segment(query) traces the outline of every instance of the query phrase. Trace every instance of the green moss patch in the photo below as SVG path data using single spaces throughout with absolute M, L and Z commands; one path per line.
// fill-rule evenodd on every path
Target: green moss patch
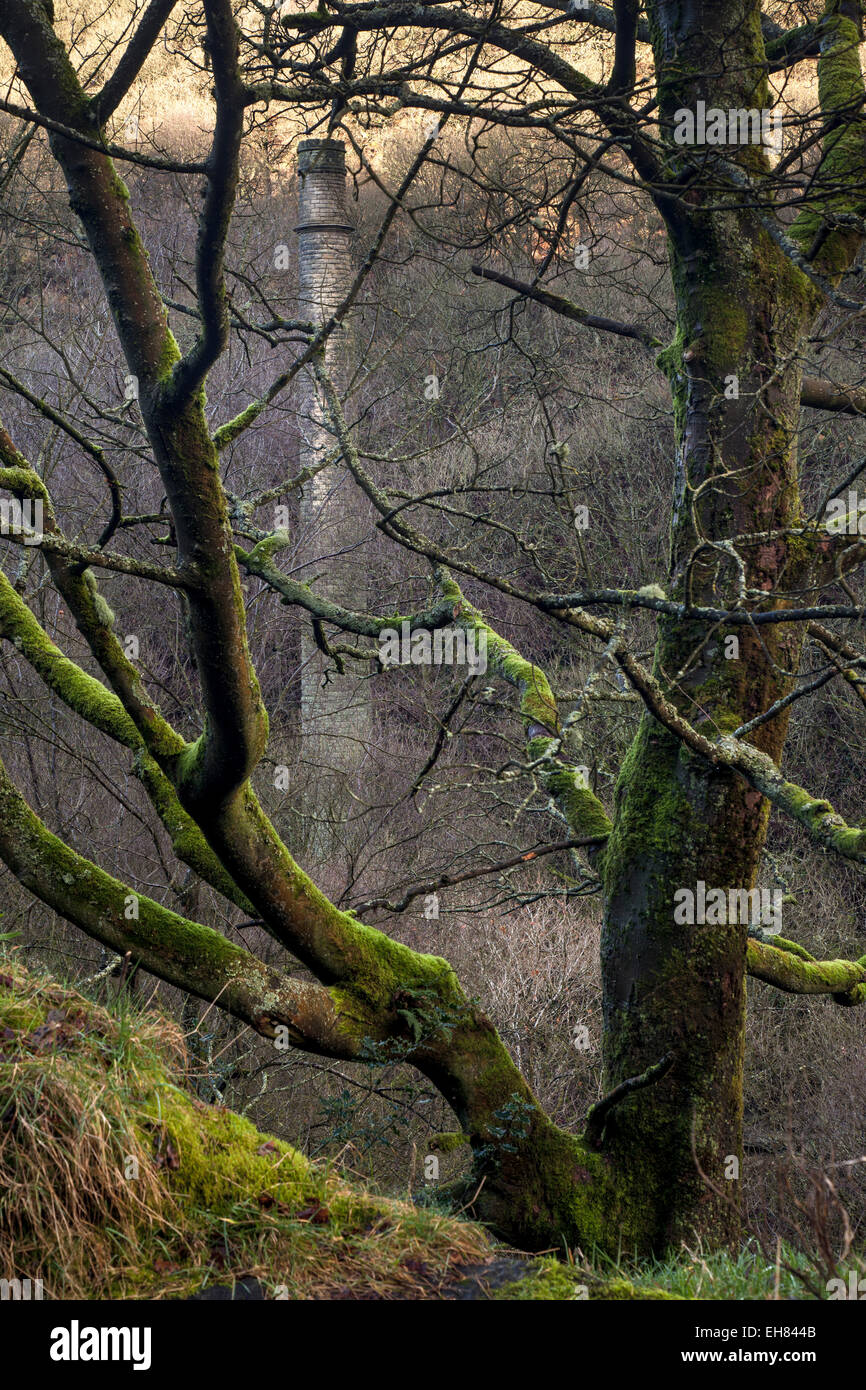
M 478 1225 L 376 1195 L 309 1161 L 298 1151 L 228 1109 L 205 1105 L 184 1087 L 187 1059 L 181 1030 L 158 1012 L 136 1010 L 123 995 L 106 1008 L 75 989 L 25 971 L 13 958 L 0 963 L 0 1278 L 42 1278 L 46 1298 L 184 1298 L 212 1283 L 225 1284 L 252 1274 L 270 1296 L 286 1298 L 429 1298 L 455 1282 L 462 1264 L 492 1258 L 491 1240 Z

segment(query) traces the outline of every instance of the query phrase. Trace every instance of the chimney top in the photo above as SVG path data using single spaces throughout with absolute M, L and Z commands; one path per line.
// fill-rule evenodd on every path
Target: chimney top
M 333 172 L 345 174 L 345 161 L 346 147 L 344 142 L 332 139 L 316 138 L 308 138 L 299 142 L 297 149 L 298 173 L 303 176 L 314 169 L 325 172 Z

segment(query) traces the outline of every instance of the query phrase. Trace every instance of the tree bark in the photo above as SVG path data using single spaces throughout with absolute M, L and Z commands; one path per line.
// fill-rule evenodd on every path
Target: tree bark
M 757 882 L 770 804 L 727 766 L 707 763 L 646 713 L 619 777 L 615 822 L 603 866 L 606 903 L 602 942 L 605 1077 L 608 1088 L 642 1072 L 671 1050 L 676 1058 L 669 1075 L 621 1103 L 607 1125 L 605 1149 L 631 1199 L 643 1244 L 660 1249 L 699 1233 L 715 1242 L 733 1241 L 738 1233 L 737 1181 L 742 1154 L 742 1105 L 747 927 L 741 923 L 676 925 L 673 910 L 677 888 L 753 888 Z M 776 606 L 804 579 L 809 556 L 783 539 L 743 546 L 743 572 L 726 544 L 748 533 L 781 532 L 800 521 L 796 435 L 801 386 L 797 357 L 823 296 L 782 250 L 752 209 L 704 210 L 719 198 L 701 187 L 724 181 L 725 161 L 734 162 L 757 187 L 769 170 L 764 150 L 749 146 L 715 156 L 712 148 L 684 152 L 693 162 L 670 156 L 673 177 L 690 174 L 688 197 L 662 206 L 668 228 L 678 314 L 677 338 L 661 359 L 672 383 L 676 430 L 676 477 L 671 541 L 670 596 L 684 603 L 736 605 L 739 586 L 771 595 Z M 731 732 L 788 692 L 798 668 L 802 628 L 787 624 L 756 631 L 662 617 L 653 671 L 669 701 L 697 728 L 712 737 Z M 680 108 L 767 108 L 768 95 L 757 4 L 717 7 L 660 3 L 651 11 L 663 124 Z M 777 765 L 784 749 L 787 709 L 750 737 Z M 820 60 L 824 82 L 838 55 L 831 47 Z

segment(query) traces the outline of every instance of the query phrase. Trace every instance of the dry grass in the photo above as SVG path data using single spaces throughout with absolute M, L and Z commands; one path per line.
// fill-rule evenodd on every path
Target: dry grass
M 37 1277 L 49 1252 L 71 1287 L 85 1284 L 93 1270 L 107 1262 L 113 1240 L 130 1241 L 143 1223 L 168 1222 L 176 1215 L 174 1204 L 128 1112 L 129 1096 L 140 1089 L 156 1051 L 179 1062 L 184 1050 L 178 1027 L 159 1015 L 139 1018 L 132 1029 L 82 997 L 45 979 L 4 967 L 0 980 L 0 1074 L 2 1078 L 2 1115 L 0 1119 L 0 1275 L 11 1278 L 23 1268 Z M 138 1171 L 137 1181 L 129 1181 L 124 1172 Z
M 793 1240 L 774 1263 L 752 1243 L 732 1258 L 685 1250 L 665 1265 L 626 1266 L 581 1257 L 579 1264 L 527 1258 L 497 1246 L 481 1227 L 440 1211 L 374 1195 L 332 1167 L 318 1167 L 224 1107 L 203 1105 L 185 1090 L 187 1059 L 179 1029 L 157 1012 L 136 1010 L 124 996 L 103 1008 L 79 991 L 24 970 L 13 955 L 0 963 L 0 1279 L 43 1279 L 46 1298 L 186 1298 L 211 1286 L 256 1279 L 264 1296 L 297 1300 L 602 1299 L 825 1297 L 823 1281 L 846 1263 L 856 1266 L 855 1234 L 832 1183 L 803 1164 L 804 1198 L 788 1182 Z
M 426 1298 L 459 1281 L 461 1267 L 491 1262 L 497 1257 L 485 1232 L 471 1223 L 372 1195 L 323 1168 L 314 1168 L 298 1153 L 223 1108 L 205 1106 L 182 1089 L 186 1054 L 178 1027 L 158 1013 L 141 1013 L 124 1004 L 110 1012 L 82 994 L 4 961 L 0 979 L 0 1278 L 44 1279 L 46 1297 L 184 1297 L 207 1284 L 253 1275 L 269 1290 L 293 1298 Z
M 401 1300 L 516 1298 L 574 1299 L 582 1282 L 596 1298 L 661 1298 L 665 1293 L 650 1283 L 638 1290 L 621 1276 L 529 1258 L 496 1245 L 482 1227 L 440 1211 L 379 1197 L 267 1135 L 224 1107 L 204 1105 L 184 1090 L 186 1054 L 178 1027 L 155 1011 L 141 1012 L 121 996 L 112 1008 L 101 1007 L 80 991 L 27 971 L 8 953 L 0 970 L 0 1279 L 42 1280 L 46 1299 L 186 1298 L 209 1287 L 256 1279 L 264 1296 L 295 1300 Z

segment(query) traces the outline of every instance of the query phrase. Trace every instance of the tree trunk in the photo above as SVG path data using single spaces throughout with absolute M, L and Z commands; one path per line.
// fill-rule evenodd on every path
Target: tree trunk
M 667 1077 L 629 1098 L 611 1114 L 604 1145 L 636 1207 L 635 1220 L 647 1246 L 657 1248 L 695 1236 L 726 1242 L 738 1235 L 738 1168 L 742 1158 L 742 1094 L 747 923 L 681 925 L 674 921 L 674 892 L 681 888 L 751 889 L 757 884 L 770 804 L 730 769 L 708 763 L 646 714 L 619 776 L 615 825 L 604 864 L 606 907 L 602 939 L 605 1078 L 609 1089 L 673 1052 L 676 1062 Z M 780 596 L 796 585 L 803 567 L 786 538 L 737 545 L 745 561 L 742 575 L 733 552 L 718 548 L 735 537 L 780 530 L 799 521 L 796 433 L 800 384 L 796 354 L 820 299 L 815 288 L 781 251 L 752 210 L 703 211 L 703 203 L 723 200 L 701 190 L 701 172 L 684 199 L 665 208 L 679 314 L 676 340 L 660 359 L 671 380 L 675 405 L 676 465 L 671 541 L 670 596 L 680 602 L 736 607 L 740 587 Z M 654 674 L 678 712 L 710 737 L 731 733 L 786 693 L 798 668 L 801 631 L 782 624 L 760 629 L 665 619 L 660 624 Z M 746 5 L 736 27 L 726 9 L 723 35 L 704 6 L 660 5 L 655 47 L 666 119 L 704 99 L 708 108 L 767 108 L 757 5 Z M 710 186 L 722 177 L 722 159 L 759 179 L 769 166 L 762 147 L 691 151 Z M 778 763 L 786 737 L 786 713 L 757 729 L 752 740 Z M 678 79 L 665 84 L 669 52 L 676 52 Z

